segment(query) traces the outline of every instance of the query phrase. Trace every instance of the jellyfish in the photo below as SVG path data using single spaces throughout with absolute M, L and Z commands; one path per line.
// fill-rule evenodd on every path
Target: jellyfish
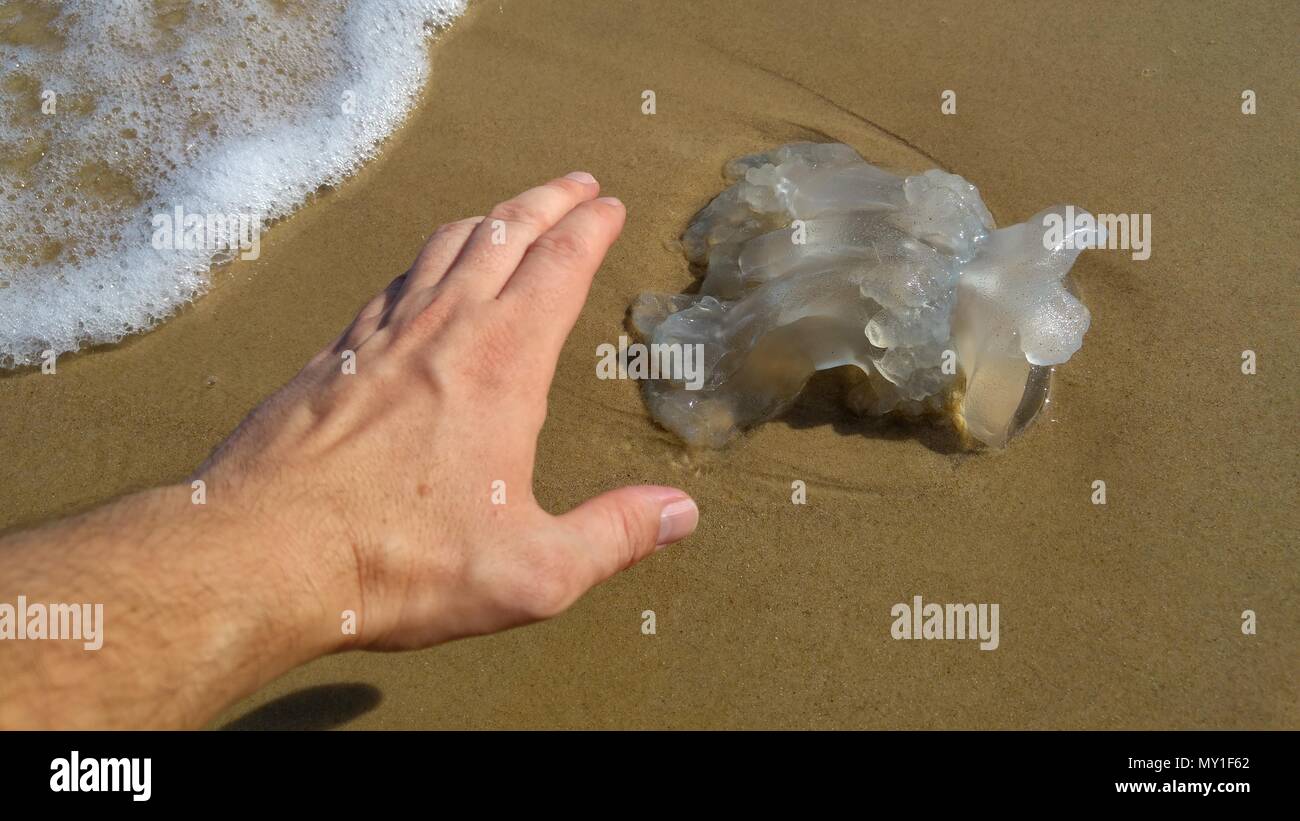
M 854 412 L 874 416 L 952 415 L 971 436 L 989 446 L 1001 447 L 1029 424 L 1045 402 L 1052 369 L 1080 349 L 1091 315 L 1072 290 L 1068 273 L 1081 250 L 1105 242 L 1093 219 L 1062 223 L 1067 205 L 1046 209 L 1025 223 L 998 229 L 974 184 L 937 168 L 904 178 L 871 165 L 846 144 L 793 143 L 731 161 L 725 169 L 730 185 L 694 217 L 680 243 L 700 282 L 691 294 L 640 294 L 629 309 L 629 326 L 644 342 L 661 346 L 696 346 L 703 369 L 703 379 L 661 378 L 644 382 L 644 396 L 653 418 L 690 444 L 717 447 L 790 408 L 815 372 L 843 367 L 852 376 L 843 400 Z M 1064 230 L 1046 231 L 1051 216 Z

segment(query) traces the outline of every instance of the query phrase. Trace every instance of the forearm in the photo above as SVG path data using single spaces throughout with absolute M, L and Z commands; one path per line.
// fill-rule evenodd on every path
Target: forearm
M 74 639 L 18 640 L 11 630 L 0 643 L 0 727 L 200 726 L 226 705 L 296 665 L 336 648 L 340 615 L 326 612 L 318 575 L 305 573 L 300 547 L 262 518 L 212 505 L 192 504 L 189 487 L 173 486 L 133 495 L 72 519 L 0 540 L 0 603 L 16 604 L 23 595 L 29 608 L 63 604 L 103 605 L 98 650 Z

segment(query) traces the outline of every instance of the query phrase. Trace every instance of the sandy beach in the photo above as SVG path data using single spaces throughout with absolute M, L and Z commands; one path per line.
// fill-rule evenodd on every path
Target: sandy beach
M 55 379 L 32 370 L 0 372 L 0 528 L 26 526 L 188 474 L 258 401 L 282 384 L 411 259 L 437 224 L 479 213 L 526 186 L 581 168 L 628 205 L 628 227 L 603 266 L 559 363 L 537 457 L 536 495 L 546 509 L 560 512 L 605 489 L 640 481 L 681 486 L 700 503 L 698 533 L 598 588 L 556 621 L 414 653 L 336 655 L 301 668 L 227 711 L 213 726 L 400 728 L 1300 728 L 1297 480 L 1296 205 L 1299 200 L 1294 36 L 1300 17 L 1292 4 L 1042 6 L 1028 3 L 688 2 L 480 0 L 431 47 L 432 78 L 414 114 L 370 165 L 267 233 L 260 258 L 216 271 L 212 290 L 152 333 L 61 359 Z M 680 292 L 692 279 L 676 240 L 693 214 L 722 189 L 726 160 L 795 140 L 847 142 L 874 164 L 910 172 L 938 166 L 976 182 L 1000 226 L 1022 221 L 1052 203 L 1153 215 L 1150 260 L 1116 250 L 1085 252 L 1072 272 L 1093 319 L 1082 350 L 1058 373 L 1049 412 L 1004 451 L 966 451 L 946 429 L 857 420 L 815 391 L 790 414 L 720 451 L 691 451 L 652 422 L 634 383 L 595 378 L 596 346 L 619 340 L 628 304 L 641 291 Z M 936 602 L 999 603 L 1001 646 L 892 640 L 890 609 L 917 596 Z M 957 114 L 940 113 L 943 90 L 957 92 Z M 1243 89 L 1257 93 L 1258 114 L 1241 113 Z M 1258 614 L 1258 634 L 1242 634 L 1243 610 Z M 793 481 L 807 483 L 807 505 L 791 504 Z M 1242 374 L 1242 351 L 1256 352 L 1258 373 Z M 655 611 L 657 634 L 641 633 L 643 611 Z M 1106 505 L 1092 503 L 1094 480 L 1107 483 Z M 643 91 L 655 92 L 656 113 L 642 114 Z

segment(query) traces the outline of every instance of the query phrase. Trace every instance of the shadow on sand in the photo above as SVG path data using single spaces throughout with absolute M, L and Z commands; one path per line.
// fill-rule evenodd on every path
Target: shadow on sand
M 221 730 L 318 730 L 333 729 L 374 709 L 382 700 L 382 692 L 369 684 L 348 683 L 322 685 L 306 688 L 269 702 L 222 726 Z

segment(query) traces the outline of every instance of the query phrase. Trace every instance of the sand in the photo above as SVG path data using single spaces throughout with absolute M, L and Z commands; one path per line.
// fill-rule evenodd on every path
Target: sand
M 261 258 L 218 272 L 212 292 L 154 333 L 61 361 L 56 378 L 29 372 L 0 375 L 0 527 L 30 524 L 188 473 L 258 400 L 284 381 L 410 259 L 436 224 L 479 212 L 525 186 L 579 167 L 628 203 L 629 225 L 602 269 L 558 367 L 535 475 L 539 500 L 557 512 L 619 483 L 660 482 L 684 486 L 703 510 L 698 534 L 591 593 L 554 622 L 416 653 L 335 655 L 293 672 L 227 712 L 214 726 L 484 727 L 1265 728 L 1300 727 L 1296 502 L 1296 110 L 1293 4 L 1226 3 L 1183 10 L 1160 5 L 915 4 L 482 0 L 431 49 L 434 78 L 417 111 L 376 162 L 265 236 Z M 618 339 L 627 303 L 641 290 L 680 291 L 691 279 L 674 240 L 694 212 L 722 188 L 721 167 L 729 157 L 799 139 L 846 141 L 875 163 L 908 170 L 939 165 L 975 181 L 1001 225 L 1023 220 L 1050 203 L 1072 202 L 1096 211 L 1152 213 L 1153 256 L 1142 262 L 1121 251 L 1085 252 L 1074 273 L 1094 319 L 1082 351 L 1059 373 L 1050 414 L 1004 452 L 961 452 L 943 430 L 860 423 L 816 398 L 722 452 L 690 453 L 650 421 L 633 383 L 595 379 L 595 346 Z M 1000 647 L 985 652 L 969 641 L 893 641 L 890 608 L 917 595 L 934 602 L 999 603 Z M 940 114 L 941 90 L 957 91 L 958 114 Z M 1242 350 L 1257 352 L 1258 374 L 1241 374 Z M 1242 115 L 1240 93 L 1257 92 L 1258 114 Z M 808 504 L 791 504 L 792 481 L 807 482 Z M 1258 635 L 1242 635 L 1241 612 L 1257 613 Z M 642 635 L 642 611 L 655 610 L 657 634 Z M 657 114 L 640 113 L 644 89 L 656 92 Z M 1107 505 L 1091 503 L 1095 479 L 1107 482 Z

